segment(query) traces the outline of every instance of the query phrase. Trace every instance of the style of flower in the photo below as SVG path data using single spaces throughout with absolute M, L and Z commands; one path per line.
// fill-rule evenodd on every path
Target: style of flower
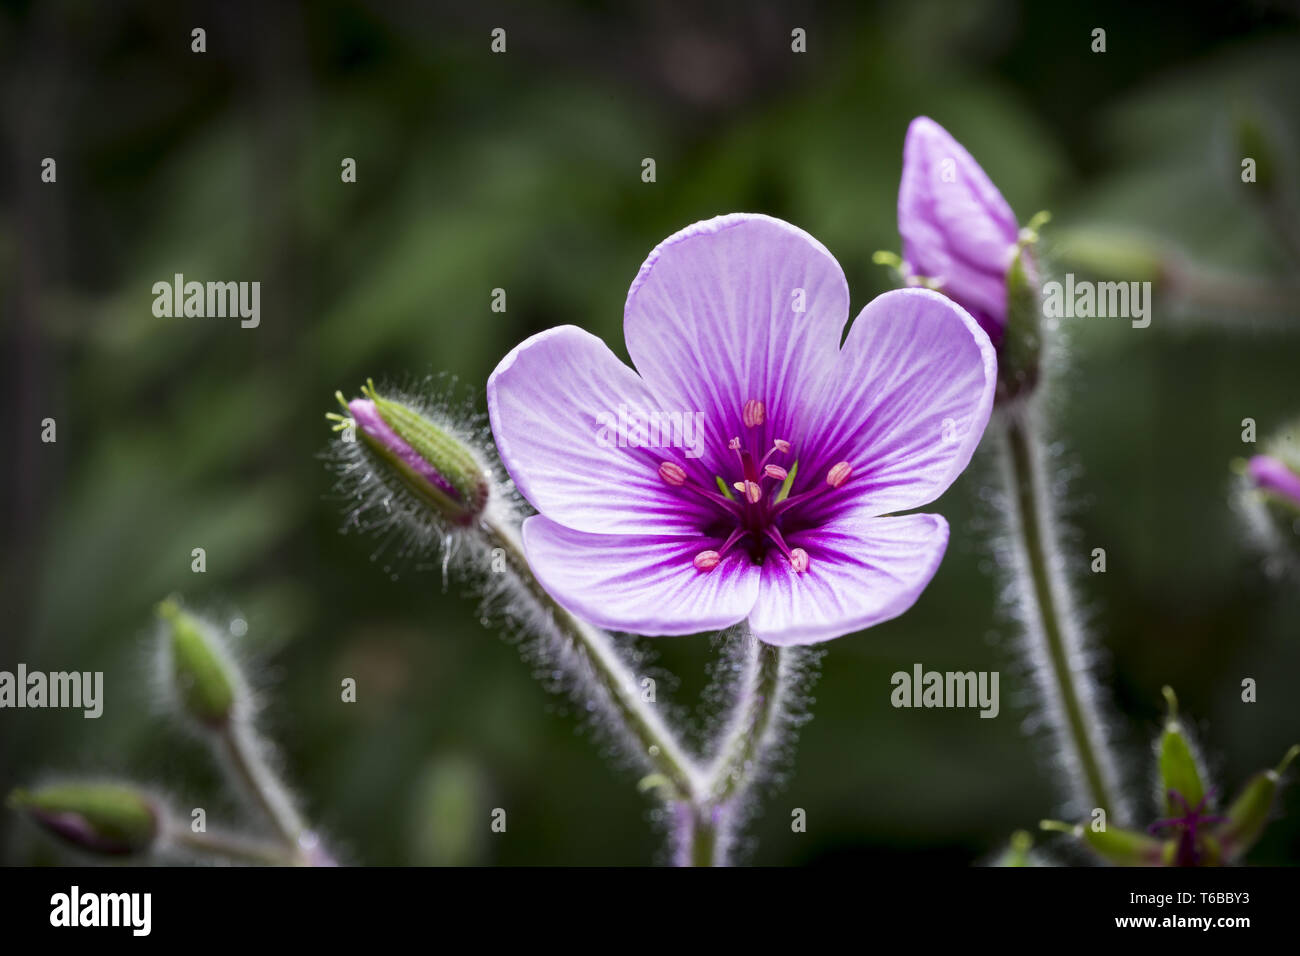
M 930 285 L 961 304 L 978 321 L 995 345 L 1000 345 L 1007 326 L 1007 274 L 1017 250 L 1019 230 L 1015 214 L 993 182 L 965 148 L 940 125 L 924 115 L 911 121 L 905 138 L 902 174 L 898 199 L 898 224 L 903 243 L 903 274 Z
M 491 426 L 504 464 L 522 495 L 541 513 L 523 523 L 524 550 L 538 580 L 563 606 L 603 627 L 646 634 L 681 634 L 724 628 L 742 622 L 768 644 L 803 644 L 827 640 L 894 618 L 913 605 L 936 571 L 948 542 L 948 525 L 938 514 L 893 514 L 931 502 L 964 470 L 987 425 L 995 388 L 996 356 L 988 338 L 964 309 L 931 290 L 912 288 L 885 293 L 864 307 L 840 345 L 849 310 L 849 292 L 840 266 L 823 246 L 799 228 L 764 215 L 734 214 L 691 225 L 661 243 L 644 263 L 627 296 L 623 331 L 636 372 L 621 362 L 600 339 L 572 325 L 551 329 L 524 341 L 501 362 L 487 385 Z M 694 438 L 663 423 L 699 423 Z

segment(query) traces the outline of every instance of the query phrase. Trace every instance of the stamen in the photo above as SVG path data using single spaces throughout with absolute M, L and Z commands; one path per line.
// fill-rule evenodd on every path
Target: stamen
M 766 466 L 773 455 L 777 453 L 788 454 L 792 446 L 789 442 L 779 439 L 774 442 L 773 447 L 769 449 L 758 466 L 762 468 Z
M 739 516 L 743 510 L 741 505 L 730 497 L 730 492 L 723 483 L 719 482 L 719 488 L 725 490 L 728 497 L 699 486 L 693 482 L 687 481 L 681 486 L 684 490 L 692 493 L 720 507 L 725 511 L 735 516 Z
M 852 473 L 852 466 L 846 461 L 841 461 L 830 469 L 827 475 L 826 480 L 827 484 L 833 488 L 840 488 Z
M 735 451 L 740 451 L 741 443 L 739 437 L 732 437 L 728 443 L 728 449 Z
M 711 550 L 705 550 L 696 555 L 693 560 L 693 564 L 696 569 L 703 572 L 707 572 L 712 570 L 717 567 L 721 560 L 721 556 L 717 551 Z
M 801 548 L 789 549 L 780 531 L 774 527 L 767 527 L 765 532 L 769 539 L 773 541 L 790 562 L 792 569 L 797 573 L 801 573 L 807 570 L 810 562 L 809 556 L 805 550 Z
M 761 426 L 765 421 L 765 407 L 764 403 L 756 399 L 750 399 L 745 404 L 743 408 L 743 422 L 746 427 L 752 429 Z
M 745 496 L 750 503 L 755 504 L 762 500 L 763 495 L 761 487 L 757 482 L 749 480 L 734 482 L 733 486 L 735 490 L 745 495 Z
M 719 550 L 720 557 L 726 555 L 736 543 L 749 532 L 743 527 L 738 527 L 733 530 Z
M 658 471 L 659 477 L 667 484 L 673 486 L 680 486 L 684 484 L 688 475 L 681 466 L 673 462 L 667 461 L 663 461 L 659 466 Z
M 788 474 L 787 470 L 779 466 L 769 464 L 765 466 L 764 471 L 765 476 L 776 479 L 779 481 L 784 481 Z

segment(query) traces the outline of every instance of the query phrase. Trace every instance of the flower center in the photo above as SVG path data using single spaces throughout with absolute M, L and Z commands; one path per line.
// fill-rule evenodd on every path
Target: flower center
M 1200 864 L 1203 855 L 1198 832 L 1201 827 L 1221 822 L 1227 818 L 1217 815 L 1207 815 L 1203 812 L 1215 790 L 1211 789 L 1202 798 L 1195 807 L 1191 807 L 1181 793 L 1176 790 L 1169 790 L 1170 798 L 1180 804 L 1185 812 L 1183 816 L 1159 820 L 1149 826 L 1148 831 L 1153 834 L 1157 834 L 1162 830 L 1172 828 L 1177 830 L 1178 834 L 1177 862 L 1179 866 L 1195 866 Z
M 667 485 L 692 494 L 708 502 L 718 518 L 701 532 L 726 537 L 720 548 L 702 550 L 693 558 L 693 567 L 700 572 L 711 572 L 733 548 L 746 548 L 754 564 L 762 564 L 766 553 L 775 546 L 797 574 L 807 571 L 811 560 L 806 550 L 788 545 L 782 532 L 783 521 L 794 508 L 822 489 L 820 484 L 798 494 L 790 495 L 800 465 L 790 441 L 775 437 L 760 457 L 761 438 L 767 420 L 765 403 L 751 398 L 742 409 L 743 436 L 730 438 L 726 457 L 735 460 L 730 482 L 720 475 L 714 475 L 716 489 L 703 486 L 678 462 L 663 460 L 658 467 L 658 476 Z M 833 490 L 841 487 L 853 472 L 850 462 L 842 461 L 829 468 L 824 484 Z

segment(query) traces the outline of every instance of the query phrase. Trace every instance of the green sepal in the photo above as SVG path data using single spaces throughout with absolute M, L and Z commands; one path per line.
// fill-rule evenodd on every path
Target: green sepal
M 1189 808 L 1196 807 L 1202 800 L 1206 791 L 1203 773 L 1193 748 L 1177 716 L 1177 699 L 1172 688 L 1165 686 L 1162 691 L 1168 703 L 1169 711 L 1160 740 L 1158 763 L 1162 787 L 1161 794 L 1166 815 L 1172 817 L 1180 816 L 1187 811 L 1171 797 L 1171 791 L 1175 791 L 1183 797 Z
M 998 354 L 998 378 L 996 398 L 999 402 L 1009 401 L 1032 391 L 1039 381 L 1042 346 L 1041 315 L 1042 308 L 1040 291 L 1037 286 L 1037 274 L 1026 245 L 1019 245 L 1007 273 L 1007 320 Z
M 1223 814 L 1227 818 L 1213 829 L 1212 836 L 1221 846 L 1224 859 L 1229 862 L 1239 860 L 1258 840 L 1267 824 L 1280 783 L 1281 777 L 1290 763 L 1300 752 L 1300 746 L 1292 746 L 1277 768 L 1266 770 L 1252 776 Z
M 367 446 L 392 467 L 411 491 L 429 503 L 445 517 L 458 524 L 470 524 L 481 514 L 487 503 L 490 487 L 484 468 L 461 440 L 427 418 L 420 412 L 400 402 L 380 396 L 371 380 L 361 391 L 372 402 L 383 421 L 455 491 L 450 495 L 417 473 L 380 441 L 358 429 Z
M 1172 841 L 1163 841 L 1143 833 L 1110 826 L 1099 831 L 1082 824 L 1071 825 L 1057 821 L 1045 820 L 1039 825 L 1044 830 L 1067 833 L 1079 840 L 1090 850 L 1105 861 L 1118 866 L 1155 866 L 1168 865 L 1177 849 Z

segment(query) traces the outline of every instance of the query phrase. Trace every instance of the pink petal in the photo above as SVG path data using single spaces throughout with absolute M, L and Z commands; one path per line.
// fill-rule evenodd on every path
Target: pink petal
M 524 521 L 523 538 L 527 559 L 542 586 L 566 609 L 600 627 L 649 635 L 687 634 L 726 628 L 744 619 L 754 605 L 759 588 L 759 570 L 745 555 L 733 550 L 710 572 L 697 571 L 691 562 L 700 551 L 719 548 L 722 539 L 589 534 L 573 530 L 539 514 Z
M 538 510 L 571 527 L 590 532 L 613 534 L 696 534 L 710 512 L 681 493 L 672 493 L 657 472 L 662 459 L 682 460 L 684 450 L 620 447 L 619 408 L 643 420 L 657 404 L 637 374 L 621 362 L 600 339 L 574 326 L 561 326 L 528 338 L 503 359 L 487 383 L 487 398 L 492 429 L 502 460 L 520 492 Z
M 790 547 L 803 547 L 809 554 L 809 569 L 797 575 L 779 555 L 765 562 L 756 606 L 748 618 L 753 633 L 768 644 L 785 645 L 818 643 L 876 625 L 902 614 L 912 606 L 933 577 L 947 548 L 948 523 L 938 515 L 918 514 L 895 517 L 869 517 L 863 508 L 842 514 L 820 529 L 790 536 Z
M 733 214 L 694 224 L 662 242 L 649 256 L 629 292 L 625 309 L 625 335 L 630 357 L 652 391 L 670 405 L 705 412 L 711 426 L 709 449 L 724 454 L 727 439 L 743 433 L 743 407 L 750 398 L 766 403 L 766 435 L 785 438 L 797 433 L 814 409 L 813 398 L 833 364 L 849 309 L 848 286 L 837 262 L 820 242 L 790 224 L 761 215 Z
M 1005 276 L 1018 235 L 1018 225 L 1013 211 L 979 164 L 943 127 L 926 117 L 917 117 L 909 127 L 904 146 L 903 170 L 898 201 L 899 229 L 903 239 L 903 255 L 910 269 L 916 274 L 942 279 L 942 290 L 972 312 L 989 317 L 996 333 L 1005 327 L 1006 295 Z
M 966 311 L 943 295 L 915 287 L 883 293 L 865 307 L 851 327 L 826 398 L 822 426 L 810 445 L 820 451 L 815 480 L 823 469 L 844 460 L 852 466 L 852 474 L 836 493 L 837 499 L 860 501 L 878 515 L 919 507 L 939 496 L 967 466 L 989 420 L 997 378 L 997 356 L 988 338 Z

